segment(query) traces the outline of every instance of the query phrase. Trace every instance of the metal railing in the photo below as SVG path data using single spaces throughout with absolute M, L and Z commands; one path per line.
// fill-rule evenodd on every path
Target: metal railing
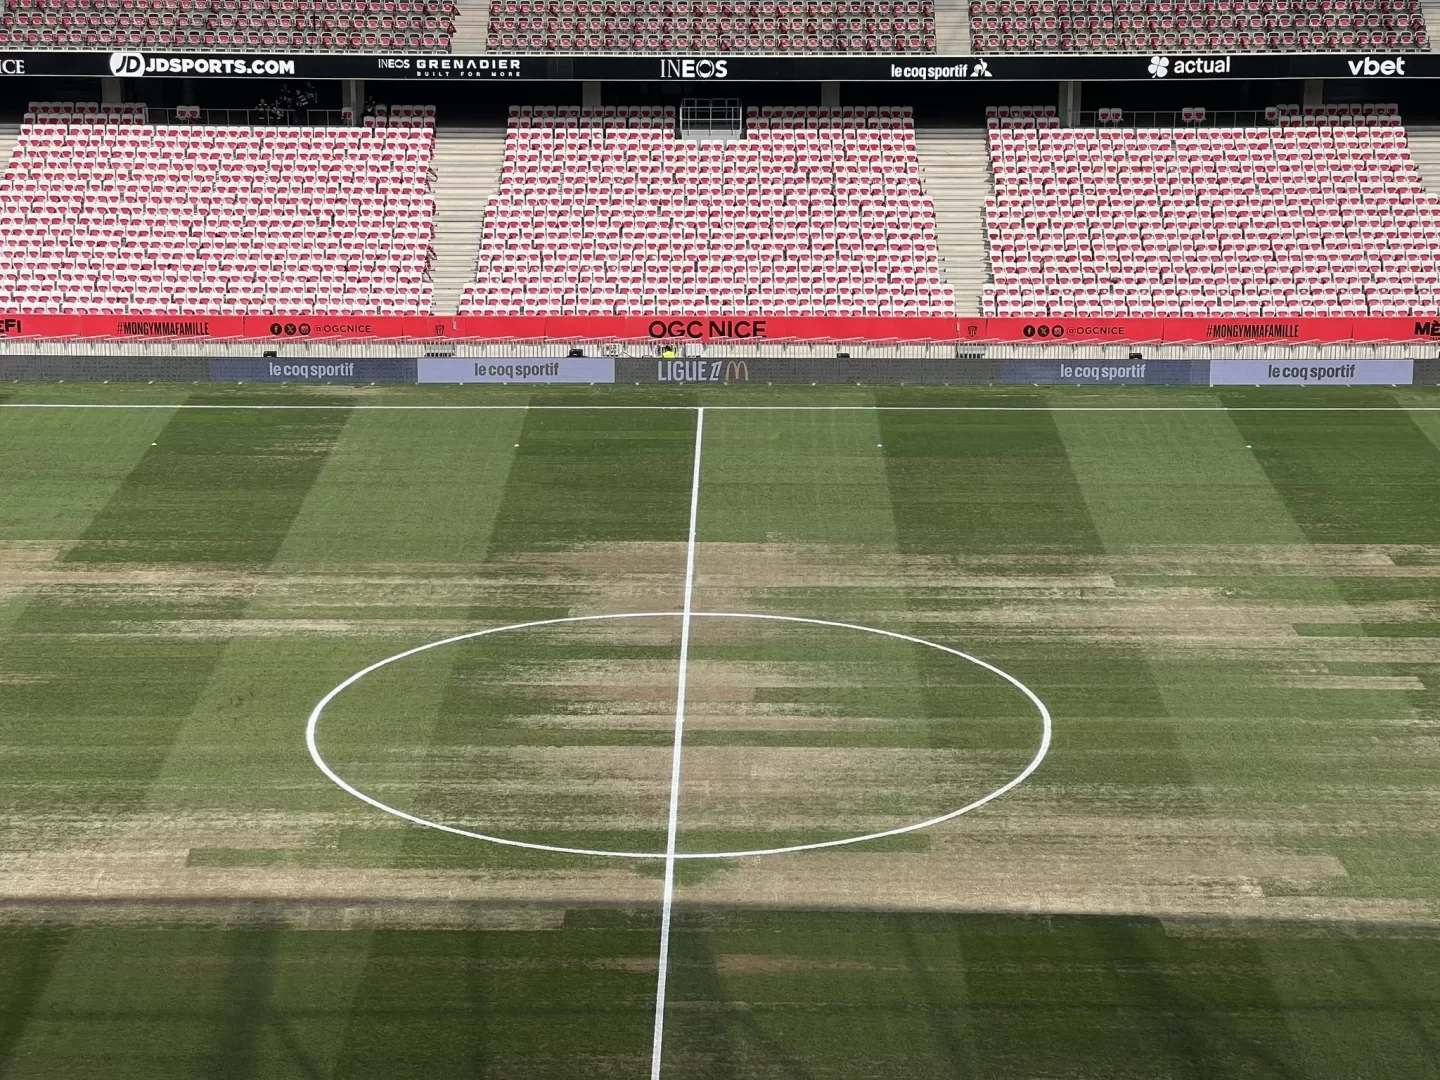
M 1213 110 L 1205 109 L 1200 117 L 1185 115 L 1185 111 L 1150 111 L 1114 110 L 1120 113 L 1119 119 L 1114 119 L 1111 110 L 1080 111 L 1080 126 L 1105 128 L 1150 127 L 1168 128 L 1175 127 L 1232 127 L 1275 126 L 1275 120 L 1267 117 L 1265 110 Z
M 349 125 L 350 121 L 339 110 L 319 109 L 254 109 L 199 108 L 184 106 L 164 109 L 151 106 L 146 109 L 150 124 L 189 124 L 239 126 L 302 126 L 313 127 Z
M 712 140 L 736 140 L 744 137 L 745 127 L 744 107 L 739 98 L 682 100 L 679 111 L 679 131 L 681 139 Z

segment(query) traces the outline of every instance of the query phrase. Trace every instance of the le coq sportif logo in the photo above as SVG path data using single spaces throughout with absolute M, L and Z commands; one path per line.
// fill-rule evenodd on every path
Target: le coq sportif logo
M 1166 77 L 1169 72 L 1170 60 L 1167 56 L 1158 56 L 1151 56 L 1148 68 L 1148 72 L 1152 78 L 1160 79 Z

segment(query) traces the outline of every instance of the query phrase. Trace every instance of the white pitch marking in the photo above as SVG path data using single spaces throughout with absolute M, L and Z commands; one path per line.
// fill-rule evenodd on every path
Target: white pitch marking
M 54 403 L 0 402 L 0 409 L 143 410 L 150 409 L 229 410 L 366 411 L 694 411 L 698 409 L 725 411 L 1006 412 L 1115 412 L 1159 413 L 1208 412 L 1438 412 L 1440 406 L 1250 406 L 921 406 L 895 405 L 712 405 L 699 406 L 643 405 L 556 405 L 534 404 L 444 405 L 363 405 L 205 404 Z
M 946 822 L 988 804 L 1018 786 L 1038 768 L 1051 746 L 1052 720 L 1048 708 L 1033 690 L 1011 674 L 969 653 L 916 636 L 845 622 L 787 615 L 728 612 L 691 611 L 691 618 L 727 618 L 765 620 L 848 629 L 933 648 L 986 669 L 1017 688 L 1038 710 L 1042 723 L 1042 738 L 1034 757 L 1016 777 L 999 788 L 959 808 L 913 824 L 853 837 L 766 849 L 708 852 L 676 852 L 675 859 L 725 859 L 794 853 L 849 845 L 911 833 Z M 338 694 L 375 670 L 431 649 L 489 635 L 560 624 L 629 619 L 682 617 L 681 611 L 602 614 L 559 618 L 496 627 L 462 634 L 413 648 L 379 661 L 349 677 L 325 695 L 310 714 L 305 737 L 313 761 L 322 772 L 347 793 L 388 814 L 428 828 L 507 846 L 565 854 L 636 859 L 666 859 L 666 852 L 636 852 L 566 847 L 500 837 L 436 822 L 393 807 L 356 788 L 337 773 L 320 754 L 317 744 L 318 722 L 325 708 Z
M 677 697 L 671 769 L 660 942 L 652 1048 L 651 1080 L 660 1080 L 670 939 L 674 894 L 674 882 L 681 787 L 681 769 L 688 675 L 688 659 L 693 601 L 704 410 L 701 406 L 696 413 L 696 427 L 685 575 L 677 685 Z

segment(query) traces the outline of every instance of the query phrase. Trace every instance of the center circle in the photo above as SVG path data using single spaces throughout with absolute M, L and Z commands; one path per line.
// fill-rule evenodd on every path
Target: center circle
M 995 800 L 1022 784 L 1041 764 L 1049 750 L 1052 734 L 1052 719 L 1048 708 L 1036 693 L 1016 677 L 986 661 L 952 647 L 912 635 L 847 622 L 776 614 L 691 611 L 688 618 L 749 620 L 810 625 L 856 631 L 934 649 L 989 671 L 1020 691 L 1036 709 L 1041 721 L 1041 736 L 1036 751 L 1023 769 L 1007 782 L 967 804 L 931 818 L 890 829 L 836 839 L 778 847 L 730 851 L 677 852 L 629 851 L 552 845 L 492 835 L 431 820 L 387 804 L 346 781 L 323 757 L 317 743 L 319 724 L 326 708 L 340 693 L 380 669 L 425 652 L 477 638 L 550 626 L 633 619 L 686 618 L 686 612 L 635 612 L 565 617 L 506 625 L 453 636 L 397 653 L 354 673 L 325 694 L 310 713 L 306 728 L 306 746 L 315 765 L 335 784 L 354 797 L 390 815 L 427 828 L 505 846 L 564 854 L 633 859 L 676 860 L 722 859 L 785 854 L 857 844 L 923 830 L 964 815 Z

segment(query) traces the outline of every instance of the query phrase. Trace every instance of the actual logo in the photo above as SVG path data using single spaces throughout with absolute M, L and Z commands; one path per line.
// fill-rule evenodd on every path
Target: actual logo
M 1179 59 L 1172 61 L 1168 56 L 1151 56 L 1147 70 L 1152 79 L 1162 79 L 1170 75 L 1224 75 L 1231 73 L 1231 57 L 1227 56 L 1204 58 Z
M 142 75 L 145 70 L 145 61 L 142 53 L 131 51 L 119 51 L 110 53 L 109 62 L 109 69 L 113 76 L 135 76 Z

